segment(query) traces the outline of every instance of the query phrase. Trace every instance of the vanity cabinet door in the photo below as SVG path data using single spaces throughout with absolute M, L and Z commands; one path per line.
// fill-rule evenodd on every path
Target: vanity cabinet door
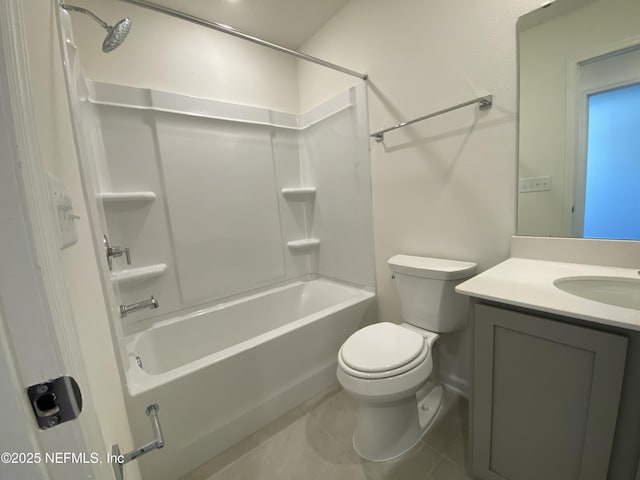
M 473 414 L 473 472 L 479 479 L 487 480 L 606 480 L 616 422 L 626 356 L 627 339 L 622 336 L 478 303 L 475 307 Z

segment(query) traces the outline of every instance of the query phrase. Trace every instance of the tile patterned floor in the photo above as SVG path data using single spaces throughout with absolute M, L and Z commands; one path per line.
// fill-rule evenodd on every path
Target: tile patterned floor
M 468 459 L 467 445 L 468 419 L 467 400 L 450 391 L 446 391 L 443 407 L 433 426 L 416 446 L 399 458 L 384 462 L 372 462 L 361 459 L 353 450 L 352 439 L 356 416 L 356 403 L 336 385 L 321 393 L 182 478 L 181 480 L 471 480 L 464 468 Z

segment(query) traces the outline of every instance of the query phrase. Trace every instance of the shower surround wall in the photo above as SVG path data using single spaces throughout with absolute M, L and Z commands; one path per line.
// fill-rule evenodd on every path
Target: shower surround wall
M 167 446 L 138 460 L 144 478 L 174 480 L 334 382 L 339 347 L 351 333 L 376 319 L 370 169 L 365 84 L 358 84 L 298 115 L 296 62 L 254 45 L 118 2 L 117 14 L 133 17 L 137 34 L 107 57 L 99 53 L 84 17 L 72 19 L 80 34 L 74 38 L 68 13 L 62 12 L 64 62 L 85 191 L 106 301 L 111 310 L 110 327 L 135 445 L 148 441 L 149 425 L 143 409 L 150 403 L 158 403 Z M 127 266 L 123 257 L 113 259 L 113 273 L 107 270 L 101 242 L 105 232 L 112 244 L 130 248 L 133 265 Z M 161 308 L 136 312 L 121 320 L 117 305 L 137 302 L 154 295 Z M 109 18 L 117 9 L 103 2 L 81 2 Z M 172 358 L 189 358 L 182 362 L 161 373 L 153 366 Z M 135 338 L 164 338 L 167 342 L 136 342 Z M 202 339 L 200 349 L 186 338 Z
M 148 437 L 148 420 L 142 413 L 150 403 L 159 403 L 166 446 L 154 456 L 139 459 L 143 476 L 160 480 L 178 478 L 334 382 L 338 349 L 351 333 L 375 320 L 372 218 L 365 86 L 359 84 L 302 115 L 297 115 L 140 88 L 78 80 L 78 128 L 90 134 L 92 152 L 85 152 L 86 171 L 95 170 L 95 202 L 104 210 L 105 227 L 112 242 L 130 248 L 133 264 L 127 267 L 122 257 L 114 259 L 111 279 L 116 299 L 127 304 L 155 295 L 161 308 L 141 311 L 114 321 L 116 343 L 120 350 L 122 378 L 127 385 L 127 408 L 135 441 L 142 444 Z
M 134 439 L 138 445 L 148 440 L 149 426 L 143 411 L 151 403 L 158 403 L 167 446 L 139 462 L 143 475 L 160 480 L 176 479 L 334 382 L 338 348 L 352 332 L 375 320 L 372 220 L 365 86 L 355 86 L 301 116 L 170 93 L 84 80 L 69 43 L 67 65 L 74 65 L 76 96 L 72 103 L 88 195 L 94 199 L 94 230 L 104 229 L 113 243 L 130 248 L 133 265 L 125 266 L 124 257 L 115 258 L 106 290 L 113 289 L 109 302 L 131 303 L 153 295 L 161 302 L 158 309 L 137 312 L 123 319 L 112 317 L 113 336 L 120 353 L 120 370 Z M 159 337 L 164 341 L 140 343 L 137 339 Z M 199 346 L 187 338 L 199 339 Z
M 88 95 L 95 109 L 104 148 L 104 165 L 99 166 L 99 191 L 102 196 L 110 242 L 130 248 L 133 264 L 127 267 L 123 257 L 114 259 L 114 281 L 118 282 L 123 303 L 130 304 L 153 295 L 160 301 L 160 309 L 138 312 L 125 320 L 125 332 L 139 331 L 157 318 L 164 319 L 178 312 L 191 311 L 209 302 L 240 295 L 262 287 L 317 274 L 359 285 L 374 286 L 372 226 L 364 85 L 355 87 L 301 116 L 158 91 L 90 82 Z M 157 275 L 149 278 L 143 269 L 155 269 Z

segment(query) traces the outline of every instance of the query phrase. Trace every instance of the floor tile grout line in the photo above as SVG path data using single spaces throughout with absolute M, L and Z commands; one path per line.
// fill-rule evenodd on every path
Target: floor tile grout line
M 258 444 L 235 459 L 227 465 L 222 468 L 212 475 L 208 480 L 213 478 L 224 471 L 235 465 L 244 459 L 249 455 L 259 450 L 272 440 L 275 436 L 291 427 L 304 419 L 310 413 L 306 413 L 300 417 L 300 418 L 289 424 L 284 428 L 272 435 L 271 435 L 263 441 Z M 263 458 L 271 465 L 266 456 L 261 452 L 260 453 Z M 301 408 L 302 412 L 305 410 Z
M 369 480 L 382 480 L 372 473 L 362 464 L 362 460 L 352 448 L 345 447 L 332 432 L 328 430 L 320 418 L 319 411 L 324 407 L 331 410 L 326 404 L 336 402 L 340 399 L 340 395 L 347 395 L 343 390 L 338 390 L 312 406 L 303 407 L 302 404 L 298 406 L 300 417 L 267 436 L 263 440 L 217 471 L 207 479 L 211 480 L 224 472 L 232 472 L 233 467 L 237 468 L 238 464 L 243 461 L 250 455 L 256 452 L 265 462 L 273 470 L 273 463 L 265 454 L 264 448 L 273 441 L 275 437 L 292 428 L 300 422 L 311 420 L 330 440 L 340 453 L 340 458 L 345 456 L 354 462 L 360 472 Z M 419 476 L 426 480 L 430 479 L 434 472 L 445 460 L 459 470 L 467 474 L 466 465 L 462 465 L 450 457 L 451 450 L 457 438 L 451 441 L 443 450 L 431 445 L 422 439 L 419 441 L 435 455 L 436 461 L 426 474 L 426 476 Z M 318 479 L 327 468 L 326 464 L 313 478 Z M 439 412 L 439 417 L 445 412 Z M 190 475 L 186 480 L 191 479 Z
M 318 424 L 321 430 L 328 435 L 331 439 L 343 453 L 343 455 L 346 455 L 355 462 L 356 462 L 361 471 L 365 474 L 365 476 L 372 480 L 379 480 L 369 472 L 368 472 L 364 466 L 360 462 L 360 457 L 354 458 L 354 456 L 350 450 L 344 448 L 341 443 L 337 440 L 335 436 L 324 427 L 323 423 L 318 420 L 317 418 L 313 418 Z
M 357 462 L 358 466 L 367 478 L 374 480 L 378 480 L 375 476 L 368 471 L 366 469 L 360 462 L 360 457 L 354 458 L 352 451 L 343 447 L 343 446 L 332 433 L 325 428 L 324 424 L 317 419 L 310 411 L 309 414 L 317 423 L 322 431 L 327 434 L 343 453 L 356 462 Z M 313 410 L 317 410 L 321 406 L 336 398 L 340 395 L 345 394 L 343 390 L 338 392 L 334 395 L 317 405 Z M 353 453 L 357 455 L 357 451 Z
M 335 438 L 322 425 L 311 413 L 314 410 L 343 393 L 343 391 L 337 391 L 335 394 L 328 397 L 310 409 L 305 408 L 301 406 L 298 407 L 304 414 L 293 422 L 289 424 L 284 428 L 269 437 L 241 455 L 228 464 L 216 472 L 209 478 L 213 478 L 218 475 L 234 466 L 235 466 L 249 455 L 257 451 L 262 450 L 264 446 L 273 440 L 273 438 L 282 432 L 291 428 L 296 424 L 304 420 L 308 416 L 312 418 L 319 426 L 322 431 L 327 434 L 343 453 L 349 454 Z M 261 452 L 260 453 L 262 456 L 268 463 L 272 467 L 271 463 L 267 457 Z
M 426 480 L 430 480 L 430 478 L 433 473 L 439 465 L 440 465 L 444 458 L 444 455 L 440 454 L 438 459 L 433 466 L 429 471 L 424 478 Z M 432 450 L 436 451 L 433 449 L 432 449 Z
M 454 440 L 443 455 L 445 458 L 455 465 L 461 468 L 466 471 L 466 466 L 467 465 L 462 465 L 451 456 L 449 455 L 449 451 L 450 453 L 452 447 L 455 443 L 460 437 L 464 437 L 464 434 L 460 434 L 460 436 Z M 464 458 L 463 457 L 463 462 L 466 464 L 466 462 Z
M 338 446 L 343 452 L 350 455 L 350 451 L 345 449 L 332 433 L 327 430 L 324 425 L 316 416 L 312 415 L 311 411 L 308 413 L 319 426 L 321 430 L 327 434 Z M 344 390 L 324 401 L 316 406 L 313 410 L 317 410 L 321 406 L 327 403 L 331 400 L 336 399 L 339 395 L 344 394 Z
M 332 442 L 337 446 L 341 453 L 341 457 L 345 455 L 352 459 L 349 451 L 344 449 L 340 443 L 330 432 L 325 429 L 323 425 L 311 412 L 325 403 L 331 400 L 342 392 L 339 392 L 335 395 L 333 395 L 317 405 L 303 416 L 299 419 L 289 425 L 284 429 L 281 432 L 290 428 L 308 416 L 313 421 L 317 424 L 321 431 L 327 435 Z M 365 470 L 362 465 L 358 463 L 358 466 L 364 475 L 371 480 L 377 480 Z M 272 469 L 274 467 L 268 457 L 262 452 L 260 453 Z M 272 437 L 266 441 L 259 445 L 256 449 L 261 449 L 274 438 Z M 316 479 L 322 474 L 326 467 L 324 464 L 323 467 L 314 477 Z
M 313 416 L 310 411 L 309 413 L 319 426 L 337 445 L 337 446 L 351 458 L 358 463 L 359 467 L 363 470 L 364 474 L 373 480 L 379 480 L 376 476 L 368 471 L 360 462 L 360 458 L 355 451 L 346 450 L 333 434 L 324 427 L 323 423 Z M 445 458 L 458 467 L 459 465 L 451 459 L 446 458 L 446 453 L 442 453 L 437 449 L 421 439 L 418 441 L 421 442 L 425 448 L 427 448 L 437 455 L 437 460 L 432 468 L 428 472 L 424 480 L 428 480 L 429 477 L 437 467 Z M 319 404 L 311 410 L 316 410 L 316 409 L 332 399 L 336 398 L 339 394 L 344 394 L 344 391 L 342 391 Z M 448 451 L 455 441 L 454 439 L 448 447 L 444 450 Z
M 441 459 L 437 463 L 434 467 L 429 473 L 425 480 L 432 480 L 431 476 L 439 465 L 444 461 L 448 462 L 456 469 L 463 473 L 468 480 L 473 480 L 473 476 L 469 476 L 469 473 L 466 468 L 461 466 L 455 462 L 443 455 Z

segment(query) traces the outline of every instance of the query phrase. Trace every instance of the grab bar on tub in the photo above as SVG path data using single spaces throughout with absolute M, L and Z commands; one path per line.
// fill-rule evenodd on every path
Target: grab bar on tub
M 119 444 L 112 445 L 111 458 L 113 462 L 116 480 L 123 480 L 123 465 L 134 460 L 143 455 L 157 449 L 164 447 L 164 440 L 159 420 L 158 414 L 159 408 L 158 404 L 150 404 L 145 411 L 146 415 L 150 417 L 154 436 L 154 439 L 141 447 L 121 455 Z

